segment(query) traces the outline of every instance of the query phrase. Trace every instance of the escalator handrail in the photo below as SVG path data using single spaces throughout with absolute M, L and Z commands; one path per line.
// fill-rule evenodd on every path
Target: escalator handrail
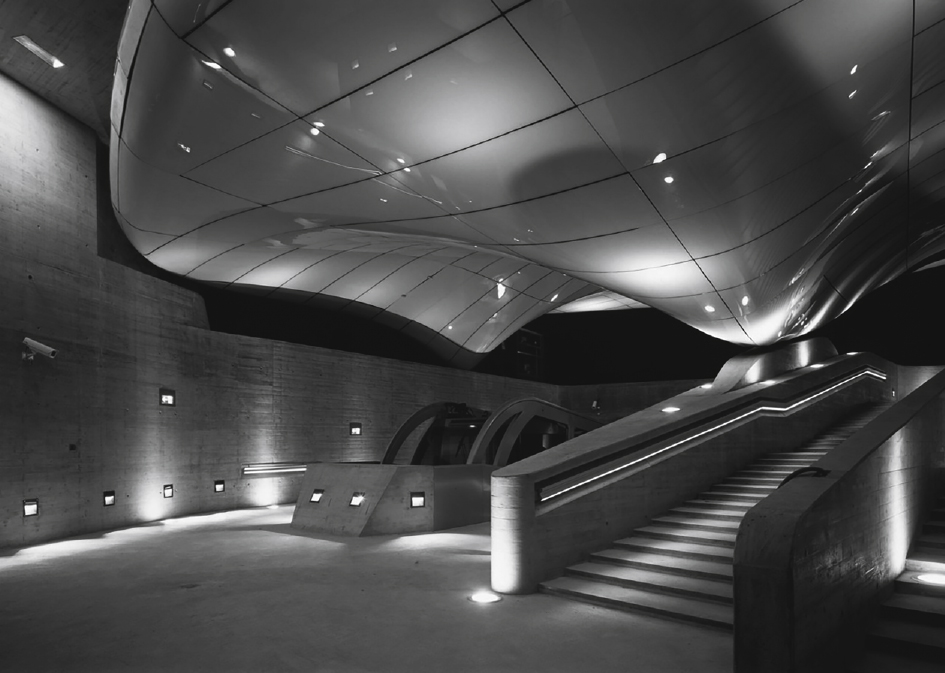
M 526 412 L 531 408 L 538 407 L 536 413 L 532 413 L 530 417 L 535 417 L 542 408 L 549 408 L 564 416 L 578 419 L 595 428 L 603 424 L 599 419 L 593 418 L 539 398 L 530 397 L 514 400 L 504 405 L 491 414 L 480 430 L 470 450 L 467 464 L 484 463 L 484 455 L 490 443 L 509 420 L 520 414 Z

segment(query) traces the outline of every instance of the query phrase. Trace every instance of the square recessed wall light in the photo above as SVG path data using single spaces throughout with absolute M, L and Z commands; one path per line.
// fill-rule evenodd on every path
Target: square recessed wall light
M 311 503 L 319 503 L 324 495 L 324 489 L 315 489 L 312 493 L 310 500 Z
M 213 489 L 215 493 L 220 493 L 225 492 L 225 480 L 215 480 L 213 485 Z
M 115 491 L 103 491 L 103 506 L 114 506 L 115 502 Z
M 351 422 L 349 425 L 349 434 L 353 436 L 360 436 L 362 433 L 362 424 L 359 422 Z
M 172 484 L 167 484 L 163 486 L 163 498 L 172 498 L 174 494 L 174 489 Z
M 25 499 L 22 501 L 23 505 L 23 516 L 34 516 L 38 515 L 39 505 L 38 499 Z
M 425 492 L 410 492 L 410 508 L 421 508 L 425 507 Z
M 159 388 L 159 404 L 162 406 L 176 406 L 176 395 L 174 390 L 165 388 Z
M 349 503 L 349 506 L 360 507 L 365 499 L 365 493 L 361 492 L 354 492 Z

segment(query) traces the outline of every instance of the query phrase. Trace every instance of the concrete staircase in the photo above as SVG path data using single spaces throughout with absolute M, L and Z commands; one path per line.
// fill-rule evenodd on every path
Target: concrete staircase
M 779 485 L 786 476 L 799 468 L 810 465 L 862 427 L 880 411 L 882 407 L 872 409 L 836 426 L 799 451 L 769 454 L 709 490 L 652 520 L 649 525 L 636 529 L 629 537 L 616 541 L 613 547 L 590 555 L 588 561 L 567 568 L 563 576 L 540 584 L 540 591 L 590 603 L 695 623 L 730 631 L 733 627 L 733 554 L 737 529 L 745 513 Z
M 945 585 L 938 586 L 923 582 L 917 578 L 924 575 L 939 575 L 945 582 L 945 499 L 940 497 L 907 559 L 904 572 L 895 581 L 895 594 L 881 607 L 879 620 L 868 635 L 866 653 L 858 665 L 850 669 L 858 673 L 896 673 L 903 671 L 926 673 L 945 671 Z

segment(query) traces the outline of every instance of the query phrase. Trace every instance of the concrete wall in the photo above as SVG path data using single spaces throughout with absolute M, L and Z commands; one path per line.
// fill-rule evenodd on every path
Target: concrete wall
M 891 593 L 893 580 L 901 573 L 912 538 L 943 484 L 945 428 L 943 423 L 945 379 L 934 380 L 935 390 L 919 388 L 815 464 L 831 472 L 826 478 L 793 480 L 748 512 L 739 529 L 735 552 L 735 670 L 755 673 L 840 671 L 861 648 L 864 634 L 879 603 Z M 899 384 L 908 391 L 931 372 L 900 367 Z
M 561 406 L 586 415 L 594 415 L 603 423 L 608 423 L 645 408 L 711 380 L 682 380 L 680 381 L 666 381 L 566 386 L 561 388 Z M 598 410 L 593 409 L 592 405 L 595 400 L 598 404 Z
M 0 75 L 0 382 L 0 546 L 14 546 L 183 514 L 296 500 L 300 476 L 240 478 L 240 465 L 245 462 L 379 460 L 398 425 L 421 405 L 449 399 L 488 409 L 520 396 L 535 396 L 557 401 L 558 389 L 554 386 L 208 331 L 203 301 L 194 293 L 97 256 L 97 209 L 110 202 L 97 191 L 109 187 L 96 180 L 96 138 L 92 131 Z M 20 360 L 25 335 L 58 348 L 57 359 Z M 161 386 L 177 390 L 177 407 L 159 407 L 157 395 Z M 40 516 L 23 518 L 22 499 L 40 499 Z M 103 508 L 102 495 L 107 489 L 116 491 L 117 505 Z M 363 422 L 363 436 L 355 438 L 348 434 L 349 421 Z M 225 493 L 213 494 L 213 479 L 226 479 Z M 162 498 L 163 484 L 175 485 L 174 498 Z

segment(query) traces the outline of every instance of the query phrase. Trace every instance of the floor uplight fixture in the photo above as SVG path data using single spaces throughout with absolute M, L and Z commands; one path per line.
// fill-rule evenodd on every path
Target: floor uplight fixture
M 487 591 L 479 591 L 469 596 L 468 599 L 472 602 L 482 604 L 488 604 L 497 602 L 501 600 L 501 597 L 494 593 Z

